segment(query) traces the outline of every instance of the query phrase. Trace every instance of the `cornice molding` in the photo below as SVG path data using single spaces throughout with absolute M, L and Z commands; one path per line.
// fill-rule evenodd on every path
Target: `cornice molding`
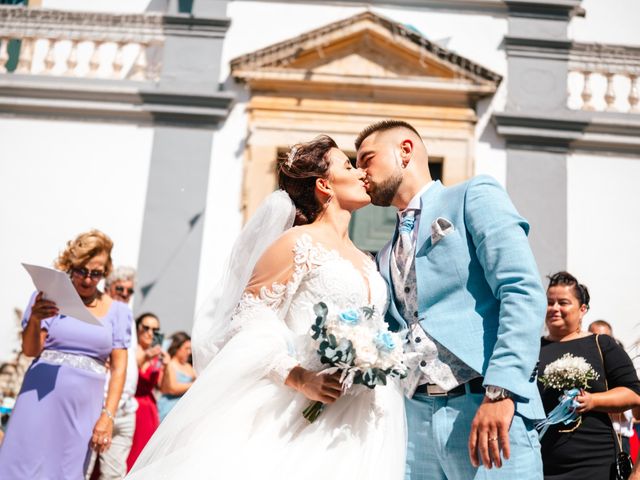
M 121 81 L 73 81 L 78 79 L 42 78 L 34 79 L 30 76 L 13 75 L 0 77 L 0 116 L 15 115 L 48 118 L 70 119 L 85 121 L 99 121 L 122 122 L 140 124 L 160 124 L 185 125 L 210 128 L 216 126 L 228 116 L 234 96 L 227 92 L 214 92 L 210 94 L 187 94 L 161 90 L 145 85 Z
M 552 19 L 557 20 L 561 19 L 568 20 L 575 16 L 585 16 L 585 11 L 580 5 L 582 0 L 503 0 L 508 10 L 509 16 L 514 17 L 520 17 L 540 19 Z
M 498 134 L 507 139 L 507 146 L 512 148 L 533 149 L 558 152 L 580 151 L 633 154 L 637 157 L 640 150 L 640 115 L 621 114 L 602 112 L 570 112 L 564 117 L 554 117 L 506 113 L 495 113 L 493 118 Z
M 302 0 L 298 3 L 316 4 L 342 6 L 359 6 L 367 8 L 372 7 L 397 7 L 406 8 L 411 7 L 432 10 L 441 10 L 451 12 L 468 12 L 486 14 L 494 16 L 506 17 L 508 12 L 503 0 L 365 0 Z M 264 3 L 281 2 L 281 0 L 256 0 Z
M 64 38 L 82 41 L 86 40 L 103 41 L 114 39 L 126 39 L 132 41 L 148 41 L 162 38 L 166 36 L 183 36 L 213 38 L 223 38 L 230 25 L 230 20 L 226 18 L 209 18 L 195 17 L 185 14 L 167 15 L 156 12 L 147 12 L 139 14 L 121 14 L 40 9 L 9 6 L 0 6 L 0 34 L 13 38 L 31 37 L 36 38 Z
M 196 37 L 224 38 L 227 31 L 232 21 L 227 18 L 212 18 L 196 17 L 185 14 L 180 15 L 165 15 L 162 17 L 163 21 L 163 27 L 165 35 Z
M 602 70 L 609 73 L 616 73 L 627 74 L 632 72 L 640 76 L 640 46 L 634 46 L 611 44 L 603 44 L 574 42 L 569 53 L 569 57 L 570 67 L 577 69 L 588 67 L 592 71 L 598 71 Z
M 569 53 L 572 47 L 572 41 L 568 40 L 556 40 L 506 35 L 504 39 L 505 48 L 509 56 L 519 57 L 542 58 L 546 58 L 562 60 L 567 60 L 569 57 Z

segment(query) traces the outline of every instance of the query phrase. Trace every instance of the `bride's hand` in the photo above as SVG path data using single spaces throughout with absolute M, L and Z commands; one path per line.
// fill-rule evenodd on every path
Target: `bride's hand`
M 299 366 L 295 366 L 290 372 L 285 382 L 285 384 L 297 390 L 309 399 L 315 401 L 319 401 L 326 404 L 330 404 L 336 401 L 342 395 L 342 386 L 340 382 L 340 373 L 328 374 L 320 374 L 307 370 Z

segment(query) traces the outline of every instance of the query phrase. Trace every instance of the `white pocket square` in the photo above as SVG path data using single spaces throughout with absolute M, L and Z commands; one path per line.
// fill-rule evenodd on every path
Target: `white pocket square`
M 432 244 L 434 245 L 443 238 L 455 230 L 454 225 L 447 219 L 442 217 L 438 217 L 431 225 L 431 236 Z

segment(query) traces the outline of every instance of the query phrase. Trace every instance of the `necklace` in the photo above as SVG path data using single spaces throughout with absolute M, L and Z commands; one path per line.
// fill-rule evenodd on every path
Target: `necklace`
M 98 298 L 99 296 L 97 292 L 92 296 L 93 297 L 87 298 L 81 297 L 84 305 L 88 308 L 95 307 L 97 304 Z

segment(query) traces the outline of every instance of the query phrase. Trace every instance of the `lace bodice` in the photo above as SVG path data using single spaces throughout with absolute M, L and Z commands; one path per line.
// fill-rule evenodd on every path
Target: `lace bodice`
M 290 280 L 285 284 L 275 282 L 268 287 L 263 286 L 257 294 L 245 293 L 235 310 L 232 322 L 231 334 L 241 329 L 243 324 L 250 321 L 260 321 L 259 317 L 265 315 L 265 308 L 275 314 L 284 325 L 288 334 L 288 351 L 273 362 L 268 373 L 279 380 L 284 381 L 290 369 L 299 364 L 314 371 L 321 368 L 311 343 L 309 332 L 315 317 L 313 306 L 320 301 L 340 310 L 367 305 L 374 306 L 379 312 L 385 312 L 388 300 L 388 291 L 386 283 L 377 271 L 374 260 L 367 259 L 362 273 L 353 263 L 341 256 L 337 251 L 328 249 L 313 240 L 310 235 L 304 233 L 297 238 L 293 251 L 294 270 Z

